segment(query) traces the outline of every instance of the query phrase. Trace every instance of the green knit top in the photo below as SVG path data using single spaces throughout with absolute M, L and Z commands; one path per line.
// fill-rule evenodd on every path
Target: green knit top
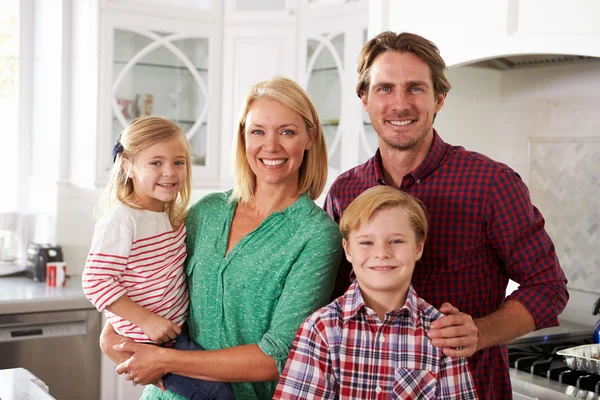
M 246 344 L 257 344 L 264 353 L 274 358 L 281 374 L 296 332 L 304 319 L 317 309 L 327 304 L 332 291 L 342 250 L 338 225 L 305 194 L 284 210 L 270 214 L 258 227 L 248 234 L 225 256 L 227 242 L 237 201 L 233 200 L 230 192 L 211 194 L 198 201 L 191 209 L 186 221 L 187 235 L 187 252 L 186 268 L 191 301 L 188 322 L 191 337 L 208 351 Z M 277 381 L 232 384 L 236 399 L 272 399 Z M 150 385 L 141 399 L 180 400 L 179 396 L 169 392 L 164 393 Z

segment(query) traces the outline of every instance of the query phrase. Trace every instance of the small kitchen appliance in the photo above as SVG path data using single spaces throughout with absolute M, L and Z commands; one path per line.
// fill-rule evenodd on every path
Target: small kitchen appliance
M 595 345 L 596 344 L 600 343 L 600 320 L 598 320 L 594 328 L 592 341 Z M 596 302 L 593 308 L 593 315 L 598 315 L 600 312 L 600 297 Z
M 46 282 L 46 263 L 53 261 L 63 261 L 63 256 L 61 247 L 55 245 L 31 243 L 28 245 L 27 252 L 26 275 L 33 280 L 40 282 Z

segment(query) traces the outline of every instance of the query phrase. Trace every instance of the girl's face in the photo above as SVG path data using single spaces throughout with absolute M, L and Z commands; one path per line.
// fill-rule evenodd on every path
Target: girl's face
M 129 172 L 129 176 L 132 180 L 134 189 L 133 200 L 143 208 L 151 211 L 160 212 L 165 211 L 165 205 L 176 198 L 177 194 L 185 187 L 187 175 L 185 149 L 180 140 L 175 137 L 168 140 L 154 144 L 146 149 L 131 161 L 125 159 L 125 170 Z
M 305 151 L 311 148 L 314 136 L 314 129 L 308 130 L 302 116 L 277 101 L 268 99 L 261 99 L 254 102 L 247 113 L 245 133 L 246 154 L 249 164 L 257 179 L 257 186 L 271 185 L 280 186 L 289 186 L 291 190 L 297 190 L 299 177 L 299 170 L 302 163 Z

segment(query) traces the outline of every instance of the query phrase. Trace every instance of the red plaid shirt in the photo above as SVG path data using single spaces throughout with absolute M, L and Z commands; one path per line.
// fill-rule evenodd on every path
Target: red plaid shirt
M 418 197 L 427 207 L 430 229 L 422 259 L 415 269 L 412 283 L 419 294 L 428 302 L 438 308 L 447 301 L 476 320 L 497 310 L 505 299 L 505 292 L 509 277 L 521 286 L 507 298 L 522 303 L 534 318 L 537 329 L 558 325 L 557 317 L 566 305 L 568 298 L 567 281 L 556 256 L 554 246 L 544 228 L 544 218 L 531 203 L 528 189 L 517 173 L 505 165 L 494 161 L 480 154 L 444 143 L 434 130 L 434 141 L 426 158 L 415 170 L 403 177 L 400 189 Z M 468 359 L 480 399 L 512 399 L 506 345 L 482 349 Z M 354 198 L 369 187 L 387 184 L 383 174 L 379 150 L 375 156 L 363 164 L 340 175 L 332 185 L 325 202 L 325 208 L 337 223 L 343 212 Z M 350 266 L 344 259 L 340 266 L 334 296 L 338 296 L 350 283 Z
M 432 322 L 443 314 L 418 297 L 411 285 L 404 306 L 386 314 L 385 319 L 381 322 L 373 310 L 365 306 L 359 287 L 355 282 L 343 296 L 316 312 L 303 323 L 298 332 L 273 399 L 431 399 L 477 399 L 467 360 L 463 358 L 449 358 L 431 344 L 426 334 Z

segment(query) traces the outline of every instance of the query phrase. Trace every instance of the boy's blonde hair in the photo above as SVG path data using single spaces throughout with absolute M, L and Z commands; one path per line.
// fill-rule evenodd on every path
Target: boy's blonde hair
M 151 116 L 136 118 L 123 132 L 119 139 L 122 149 L 116 156 L 109 181 L 97 206 L 94 213 L 95 218 L 99 219 L 106 212 L 117 204 L 123 204 L 136 209 L 142 209 L 139 205 L 131 201 L 129 197 L 134 191 L 133 181 L 129 177 L 131 171 L 125 171 L 125 160 L 129 160 L 130 169 L 136 158 L 146 149 L 157 143 L 176 138 L 181 142 L 185 152 L 187 177 L 184 186 L 173 200 L 167 205 L 170 221 L 173 227 L 177 227 L 184 223 L 191 192 L 191 152 L 189 143 L 183 131 L 173 122 L 161 117 Z
M 236 137 L 235 174 L 235 185 L 232 196 L 242 202 L 248 202 L 253 198 L 256 185 L 256 176 L 251 169 L 247 159 L 244 136 L 248 112 L 255 101 L 263 99 L 275 100 L 300 115 L 304 121 L 308 131 L 314 127 L 316 131 L 311 148 L 305 151 L 303 161 L 300 167 L 298 189 L 299 195 L 307 192 L 313 200 L 317 199 L 321 194 L 326 182 L 328 169 L 328 160 L 325 139 L 316 109 L 307 94 L 296 82 L 284 77 L 275 77 L 255 84 L 251 87 L 245 99 L 244 106 L 240 115 Z
M 423 203 L 412 195 L 389 186 L 380 185 L 367 189 L 354 199 L 344 212 L 340 221 L 340 230 L 344 239 L 348 240 L 349 232 L 356 231 L 363 224 L 367 222 L 377 212 L 381 210 L 398 207 L 402 208 L 407 214 L 411 228 L 415 234 L 417 243 L 424 243 L 426 239 L 428 230 L 427 216 Z

